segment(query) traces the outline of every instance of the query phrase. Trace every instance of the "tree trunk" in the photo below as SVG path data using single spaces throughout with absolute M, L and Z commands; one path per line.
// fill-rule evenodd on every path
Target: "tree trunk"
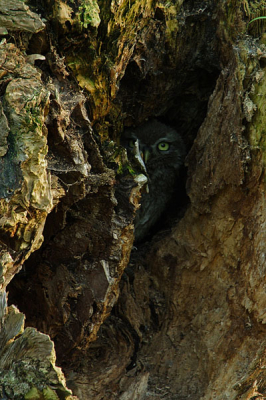
M 0 80 L 1 99 L 0 106 L 0 224 L 1 269 L 0 286 L 0 393 L 2 399 L 167 399 L 192 400 L 266 398 L 265 352 L 266 293 L 265 288 L 265 184 L 264 167 L 265 81 L 264 76 L 266 53 L 264 28 L 261 22 L 247 23 L 254 17 L 262 15 L 264 2 L 240 1 L 186 1 L 96 0 L 28 2 L 29 7 L 22 2 L 0 0 L 1 9 Z M 126 151 L 118 144 L 124 128 L 140 125 L 153 117 L 177 129 L 185 142 L 187 155 L 172 204 L 144 242 L 134 244 L 134 216 L 139 205 L 144 182 L 142 172 L 128 161 Z

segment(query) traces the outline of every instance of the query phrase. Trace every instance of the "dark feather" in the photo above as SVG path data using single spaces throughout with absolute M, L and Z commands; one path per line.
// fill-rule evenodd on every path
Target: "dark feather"
M 182 139 L 178 132 L 173 128 L 153 119 L 138 127 L 125 130 L 121 139 L 121 143 L 128 149 L 129 157 L 132 150 L 132 141 L 139 140 L 139 148 L 141 152 L 145 152 L 147 148 L 150 155 L 148 160 L 145 164 L 147 172 L 149 192 L 142 195 L 141 202 L 141 206 L 137 213 L 135 221 L 135 237 L 136 241 L 142 240 L 146 237 L 153 225 L 157 222 L 171 198 L 176 187 L 179 170 L 184 161 L 185 147 Z M 159 150 L 159 143 L 167 143 L 168 150 Z

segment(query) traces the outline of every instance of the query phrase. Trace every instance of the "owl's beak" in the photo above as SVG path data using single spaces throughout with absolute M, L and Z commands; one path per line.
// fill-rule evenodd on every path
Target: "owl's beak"
M 146 164 L 148 160 L 150 157 L 150 153 L 149 149 L 145 149 L 140 153 L 141 155 L 141 157 L 145 164 Z

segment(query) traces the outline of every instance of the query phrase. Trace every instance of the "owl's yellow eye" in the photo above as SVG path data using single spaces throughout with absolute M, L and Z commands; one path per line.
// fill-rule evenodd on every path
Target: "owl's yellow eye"
M 166 142 L 160 142 L 157 147 L 159 151 L 165 151 L 169 150 L 170 146 L 170 144 Z
M 133 149 L 135 145 L 136 140 L 132 139 L 130 139 L 128 143 L 129 148 Z

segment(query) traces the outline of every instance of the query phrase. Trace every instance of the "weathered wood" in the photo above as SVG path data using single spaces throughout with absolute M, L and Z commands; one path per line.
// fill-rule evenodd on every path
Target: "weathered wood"
M 0 0 L 0 18 L 1 34 L 5 34 L 9 31 L 17 31 L 33 33 L 39 32 L 45 28 L 45 24 L 41 19 L 39 15 L 31 11 L 28 6 L 22 1 L 10 0 L 8 1 L 4 0 Z
M 32 399 L 57 399 L 61 398 L 70 400 L 75 398 L 65 386 L 65 379 L 61 369 L 55 366 L 56 357 L 53 343 L 49 337 L 39 332 L 34 328 L 28 328 L 24 329 L 25 316 L 17 310 L 15 306 L 10 306 L 7 310 L 6 314 L 2 321 L 0 336 L 1 349 L 0 350 L 0 390 L 1 398 Z

